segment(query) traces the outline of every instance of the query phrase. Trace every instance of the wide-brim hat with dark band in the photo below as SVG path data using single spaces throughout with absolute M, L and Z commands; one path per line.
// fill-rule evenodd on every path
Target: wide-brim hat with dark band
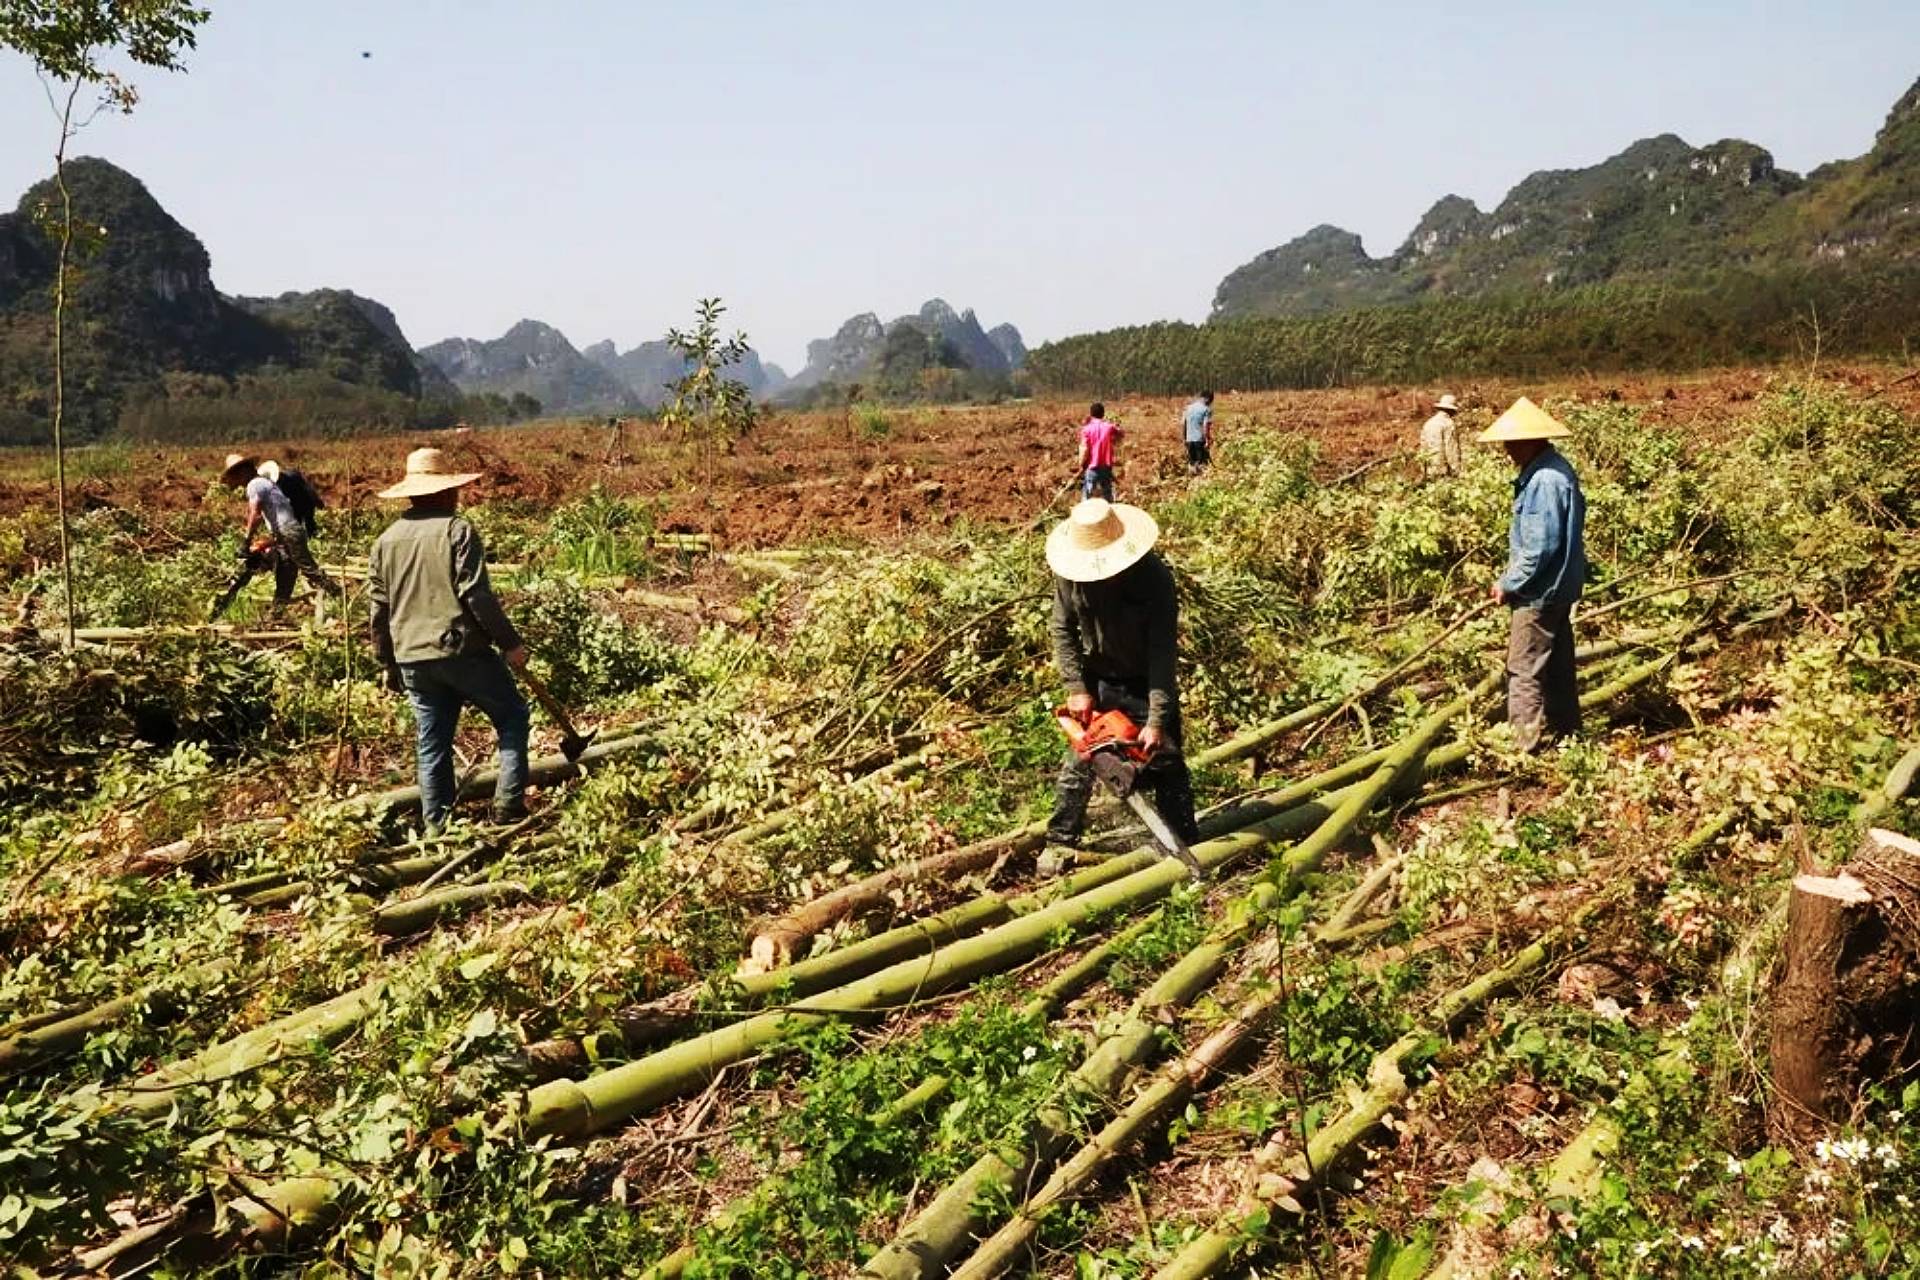
M 442 450 L 431 446 L 413 450 L 406 459 L 406 474 L 402 481 L 378 493 L 379 498 L 393 499 L 423 496 L 461 487 L 480 478 L 482 473 L 453 471 L 450 461 Z
M 1076 582 L 1094 582 L 1114 577 L 1136 563 L 1155 546 L 1160 528 L 1147 512 L 1134 506 L 1095 498 L 1081 502 L 1049 534 L 1045 551 L 1049 566 L 1059 577 Z
M 1573 434 L 1569 429 L 1523 395 L 1475 439 L 1480 443 L 1500 443 L 1533 440 L 1548 440 L 1569 437 Z
M 226 457 L 221 476 L 223 482 L 227 484 L 235 484 L 256 474 L 259 466 L 258 460 L 250 455 L 239 453 L 230 453 Z

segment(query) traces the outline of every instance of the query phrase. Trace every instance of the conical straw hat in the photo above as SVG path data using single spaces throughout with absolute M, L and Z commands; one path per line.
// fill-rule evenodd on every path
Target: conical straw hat
M 1481 443 L 1500 443 L 1513 441 L 1557 439 L 1572 436 L 1570 430 L 1523 395 L 1489 427 L 1475 438 Z
M 1115 577 L 1145 556 L 1155 544 L 1160 529 L 1151 515 L 1137 507 L 1096 498 L 1080 502 L 1049 535 L 1045 552 L 1049 566 L 1059 577 L 1076 582 L 1093 582 Z
M 444 451 L 431 446 L 413 450 L 407 457 L 405 478 L 397 484 L 379 492 L 378 497 L 389 499 L 423 496 L 463 486 L 480 478 L 481 473 L 454 472 Z
M 227 483 L 231 484 L 255 474 L 258 464 L 256 459 L 248 455 L 240 453 L 230 453 L 226 457 L 222 472 L 222 479 Z

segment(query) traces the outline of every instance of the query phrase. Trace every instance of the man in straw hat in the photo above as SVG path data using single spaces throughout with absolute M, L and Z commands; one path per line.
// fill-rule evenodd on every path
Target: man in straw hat
M 1459 474 L 1462 468 L 1462 457 L 1455 420 L 1459 407 L 1454 396 L 1449 393 L 1441 395 L 1433 407 L 1435 411 L 1423 425 L 1420 436 L 1423 473 L 1427 478 Z
M 1180 710 L 1176 682 L 1177 605 L 1172 573 L 1153 549 L 1159 530 L 1153 518 L 1141 508 L 1096 498 L 1081 502 L 1049 535 L 1045 555 L 1056 577 L 1051 630 L 1057 666 L 1067 690 L 1068 710 L 1080 715 L 1117 708 L 1142 727 L 1140 743 L 1155 754 L 1140 780 L 1175 833 L 1188 842 L 1199 840 L 1190 776 L 1182 751 Z M 1046 832 L 1051 843 L 1078 847 L 1094 780 L 1091 766 L 1069 748 L 1057 779 L 1057 803 Z
M 378 494 L 384 499 L 408 498 L 410 508 L 382 533 L 371 551 L 368 584 L 374 647 L 389 673 L 389 686 L 407 692 L 416 718 L 417 764 L 425 829 L 439 831 L 457 798 L 452 750 L 460 712 L 465 705 L 477 706 L 491 721 L 498 737 L 498 776 L 493 805 L 495 821 L 514 822 L 524 815 L 530 711 L 510 672 L 525 667 L 527 650 L 492 592 L 480 535 L 457 513 L 459 490 L 480 475 L 456 470 L 441 449 L 421 447 L 408 455 L 404 480 Z
M 272 610 L 278 615 L 290 603 L 297 578 L 304 574 L 322 596 L 340 591 L 339 585 L 318 565 L 309 545 L 311 511 L 301 512 L 282 485 L 283 475 L 278 463 L 261 461 L 253 456 L 236 453 L 227 455 L 221 479 L 230 488 L 244 488 L 248 510 L 242 531 L 241 567 L 213 603 L 209 616 L 218 618 L 258 570 L 271 567 L 276 582 Z M 290 485 L 297 480 L 301 494 L 312 498 L 312 492 L 297 472 L 285 473 Z
M 1545 736 L 1575 735 L 1580 728 L 1571 610 L 1580 597 L 1587 570 L 1584 548 L 1585 503 L 1574 468 L 1551 442 L 1572 432 L 1524 396 L 1476 438 L 1482 443 L 1501 443 L 1519 471 L 1514 484 L 1509 567 L 1492 588 L 1492 597 L 1512 609 L 1508 658 L 1508 717 L 1517 747 L 1527 752 L 1537 749 Z

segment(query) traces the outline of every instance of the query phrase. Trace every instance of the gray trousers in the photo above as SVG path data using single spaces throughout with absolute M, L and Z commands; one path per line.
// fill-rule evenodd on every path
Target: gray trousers
M 1547 740 L 1579 734 L 1580 724 L 1571 605 L 1546 604 L 1512 609 L 1506 669 L 1508 714 L 1516 746 L 1523 751 L 1535 751 Z

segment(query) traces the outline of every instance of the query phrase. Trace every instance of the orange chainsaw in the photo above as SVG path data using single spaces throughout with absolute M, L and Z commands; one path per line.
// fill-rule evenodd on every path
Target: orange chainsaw
M 1152 759 L 1152 752 L 1140 744 L 1138 726 L 1123 712 L 1118 709 L 1078 714 L 1063 706 L 1055 708 L 1055 718 L 1075 753 L 1092 767 L 1094 775 L 1133 811 L 1165 852 L 1185 864 L 1193 878 L 1200 878 L 1205 871 L 1186 843 L 1175 833 L 1157 809 L 1137 789 L 1140 774 Z

